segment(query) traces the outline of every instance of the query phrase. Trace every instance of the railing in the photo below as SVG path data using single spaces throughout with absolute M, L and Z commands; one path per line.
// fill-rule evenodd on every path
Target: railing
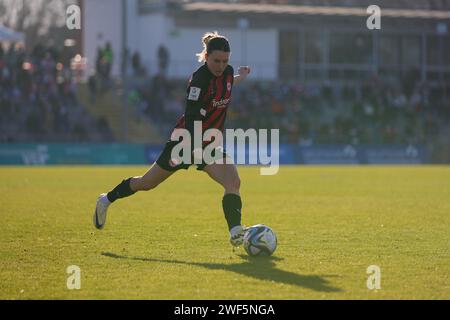
M 404 74 L 414 69 L 419 73 L 421 81 L 447 81 L 450 85 L 450 65 L 427 65 L 423 67 L 420 66 L 396 64 L 398 65 L 352 64 L 323 63 L 315 64 L 311 63 L 281 64 L 275 64 L 271 62 L 249 62 L 245 64 L 238 60 L 230 61 L 236 72 L 240 65 L 248 65 L 252 68 L 251 79 L 256 80 L 297 81 L 305 83 L 310 82 L 315 82 L 334 81 L 344 83 L 360 83 L 361 80 L 367 79 L 375 75 L 382 79 L 390 80 L 395 79 L 400 80 Z M 169 62 L 165 75 L 170 79 L 174 79 L 187 80 L 197 68 L 202 65 L 191 58 L 190 60 L 173 60 Z M 156 60 L 145 60 L 144 64 L 147 70 L 147 75 L 151 76 L 161 72 Z M 129 73 L 131 77 L 133 73 L 130 68 Z

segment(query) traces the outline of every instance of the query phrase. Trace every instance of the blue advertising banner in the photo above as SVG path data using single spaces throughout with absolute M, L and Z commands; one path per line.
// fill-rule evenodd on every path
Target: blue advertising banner
M 32 165 L 103 164 L 107 165 L 122 164 L 152 164 L 158 157 L 165 145 L 123 144 L 0 144 L 0 165 Z M 283 144 L 279 146 L 279 165 L 298 164 L 420 164 L 428 162 L 427 149 L 423 146 L 406 145 L 382 146 L 322 145 L 302 146 Z M 227 153 L 234 156 L 235 163 L 249 165 L 259 165 L 276 164 L 275 156 L 270 147 L 262 149 L 256 148 L 251 148 L 247 145 L 241 154 L 238 154 L 236 145 L 234 154 L 227 151 Z
M 244 149 L 243 147 L 242 154 L 240 149 L 238 154 L 238 147 L 235 144 L 234 152 L 226 152 L 231 156 L 232 156 L 236 164 L 255 165 L 261 165 L 265 162 L 272 163 L 274 161 L 270 162 L 272 157 L 270 145 L 260 154 L 259 152 L 259 148 L 250 148 L 247 144 Z M 279 164 L 293 164 L 297 163 L 296 150 L 297 149 L 295 145 L 281 144 L 278 149 L 279 155 Z M 146 158 L 148 163 L 152 163 L 157 160 L 164 146 L 152 145 L 147 145 L 145 149 Z M 261 158 L 260 156 L 265 157 Z
M 298 163 L 309 164 L 422 164 L 428 162 L 427 151 L 424 146 L 404 145 L 398 145 L 376 146 L 368 145 L 364 146 L 342 145 L 315 145 L 299 147 Z
M 406 145 L 399 145 L 395 146 L 370 146 L 360 147 L 361 151 L 364 156 L 364 163 L 371 164 L 422 164 L 428 162 L 426 149 L 422 146 Z
M 149 145 L 145 146 L 145 154 L 146 162 L 152 164 L 157 160 L 164 147 L 164 145 Z
M 297 159 L 296 152 L 297 148 L 295 145 L 281 144 L 278 149 L 278 156 L 276 153 L 277 149 L 272 150 L 271 145 L 267 145 L 265 148 L 260 148 L 261 146 L 251 148 L 247 145 L 240 151 L 236 145 L 234 147 L 234 153 L 227 150 L 227 153 L 232 156 L 236 164 L 251 165 L 267 165 L 276 162 L 281 165 L 286 164 L 297 164 Z M 278 161 L 274 161 L 274 157 L 278 157 Z
M 356 164 L 360 163 L 361 158 L 360 151 L 355 147 L 351 145 L 321 145 L 315 146 L 299 146 L 298 162 L 305 164 Z

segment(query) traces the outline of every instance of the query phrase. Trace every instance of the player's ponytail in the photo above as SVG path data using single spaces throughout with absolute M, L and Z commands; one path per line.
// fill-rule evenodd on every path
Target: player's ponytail
M 230 52 L 230 48 L 228 40 L 224 37 L 220 35 L 219 35 L 217 31 L 213 31 L 215 32 L 210 32 L 205 34 L 202 38 L 203 47 L 203 51 L 200 53 L 196 54 L 197 57 L 199 62 L 205 62 L 206 60 L 206 53 L 210 54 L 212 51 L 216 50 L 220 50 L 226 52 Z

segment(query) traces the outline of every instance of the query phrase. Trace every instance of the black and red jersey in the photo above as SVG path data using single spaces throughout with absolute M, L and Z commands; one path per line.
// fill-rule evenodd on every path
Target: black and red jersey
M 204 65 L 194 72 L 189 82 L 186 99 L 186 108 L 185 112 L 178 120 L 174 129 L 178 129 L 183 128 L 188 130 L 193 138 L 194 125 L 194 121 L 202 121 L 202 133 L 209 129 L 214 128 L 223 132 L 228 106 L 231 100 L 231 96 L 234 78 L 234 70 L 229 64 L 223 73 L 219 78 L 212 74 L 205 63 Z

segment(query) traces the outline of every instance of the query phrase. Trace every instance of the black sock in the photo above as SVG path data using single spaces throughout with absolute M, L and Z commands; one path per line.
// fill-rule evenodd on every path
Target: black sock
M 107 194 L 107 196 L 108 200 L 112 203 L 118 199 L 124 198 L 133 195 L 135 192 L 131 190 L 130 186 L 130 182 L 132 178 L 128 178 L 130 179 L 124 180 L 111 191 Z
M 239 195 L 233 194 L 226 194 L 223 198 L 222 203 L 225 216 L 226 220 L 228 224 L 229 230 L 236 226 L 241 225 L 241 213 L 242 205 L 241 198 Z

